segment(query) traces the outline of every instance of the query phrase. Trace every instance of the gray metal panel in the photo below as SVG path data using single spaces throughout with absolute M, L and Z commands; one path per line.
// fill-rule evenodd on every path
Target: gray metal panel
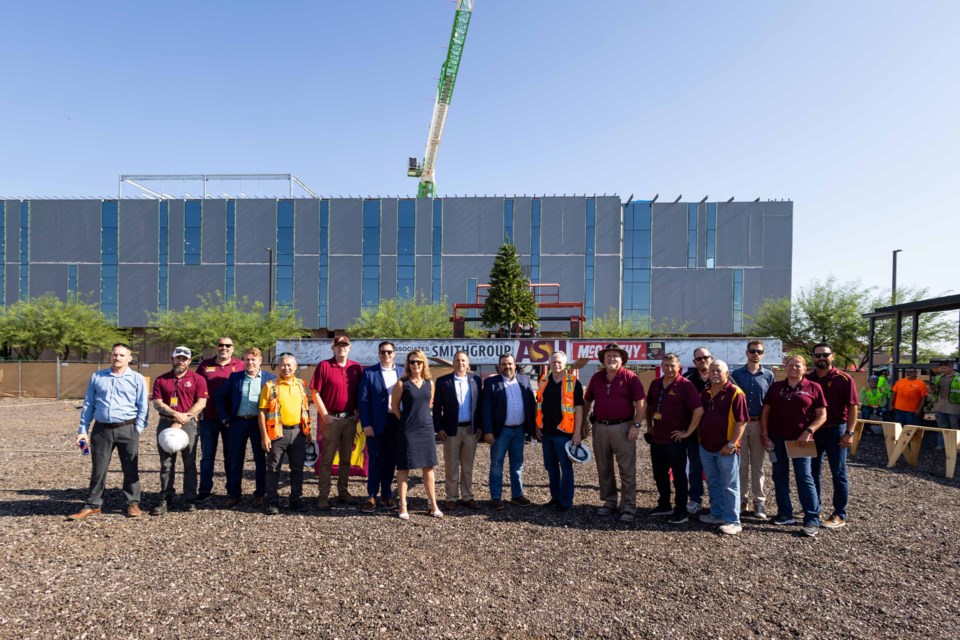
M 397 260 L 396 256 L 392 256 L 381 255 L 380 262 L 380 299 L 390 299 L 398 296 L 397 285 Z
M 143 327 L 149 324 L 148 313 L 156 313 L 158 304 L 158 266 L 143 264 L 125 264 L 119 270 L 118 318 L 120 326 L 133 327 Z
M 66 299 L 68 285 L 68 269 L 66 264 L 31 264 L 29 276 L 29 291 L 31 297 L 37 297 L 51 292 L 61 299 Z
M 698 270 L 674 269 L 654 269 L 651 278 L 652 315 L 655 322 L 671 320 L 679 324 L 687 323 L 686 333 L 708 333 L 724 334 L 732 332 L 732 303 L 733 277 L 731 269 Z
M 522 255 L 529 256 L 531 248 L 531 228 L 532 206 L 532 198 L 528 197 L 516 197 L 514 200 L 514 243 L 518 251 Z M 526 264 L 530 264 L 528 258 Z
M 330 256 L 330 276 L 328 318 L 328 327 L 333 328 L 345 328 L 359 316 L 361 305 L 361 270 L 362 260 L 361 256 Z
M 235 288 L 238 299 L 247 298 L 251 304 L 257 301 L 264 302 L 265 308 L 269 296 L 270 278 L 270 270 L 265 262 L 264 264 L 237 264 L 235 274 Z
M 184 255 L 184 200 L 170 200 L 168 203 L 168 264 L 182 264 Z
M 555 282 L 560 284 L 560 300 L 565 301 L 571 301 L 575 302 L 584 300 L 585 290 L 584 278 L 585 262 L 583 256 L 543 256 L 541 264 L 541 282 Z
M 381 198 L 381 205 L 380 248 L 380 255 L 397 255 L 398 221 L 398 199 L 394 198 Z
M 78 294 L 82 295 L 87 302 L 94 304 L 99 304 L 100 300 L 101 285 L 100 280 L 100 272 L 101 268 L 100 264 L 79 264 L 77 286 Z
M 744 316 L 752 315 L 758 306 L 767 298 L 778 298 L 791 297 L 791 271 L 787 269 L 768 269 L 744 269 L 744 298 L 743 302 Z M 750 325 L 745 316 L 744 321 L 745 325 Z
M 159 200 L 127 200 L 119 200 L 119 225 L 118 258 L 121 263 L 154 263 L 158 262 L 159 246 Z M 99 238 L 97 238 L 97 256 L 95 260 L 99 261 Z M 120 316 L 124 315 L 121 309 Z
M 416 200 L 415 210 L 416 240 L 416 255 L 428 255 L 432 254 L 432 214 L 433 200 L 422 198 Z M 420 282 L 419 273 L 418 274 L 418 283 Z
M 596 238 L 595 251 L 596 255 L 611 254 L 620 255 L 621 251 L 622 206 L 619 197 L 601 197 L 596 197 Z
M 597 317 L 607 314 L 611 308 L 620 310 L 620 290 L 621 270 L 619 257 L 612 257 L 598 256 L 595 262 L 595 313 Z
M 430 300 L 432 289 L 432 258 L 429 256 L 418 256 L 415 260 L 415 282 L 417 291 L 423 293 L 428 301 Z M 444 261 L 440 261 L 442 266 Z
M 235 264 L 245 263 L 268 264 L 269 254 L 266 250 L 267 246 L 276 249 L 277 231 L 277 201 L 272 199 L 237 200 L 236 221 Z M 262 300 L 266 301 L 267 293 L 264 289 Z M 237 280 L 239 285 L 239 271 Z
M 223 292 L 225 285 L 225 265 L 169 265 L 169 293 L 168 308 L 172 310 L 181 310 L 187 306 L 194 307 L 200 304 L 199 296 L 213 295 L 215 291 Z
M 20 207 L 20 200 L 6 200 L 4 208 L 5 251 L 4 262 L 18 264 L 19 260 Z M 9 276 L 5 279 L 9 282 Z
M 19 267 L 15 264 L 9 264 L 5 266 L 5 296 L 4 303 L 8 305 L 17 302 L 19 295 Z
M 362 254 L 363 199 L 332 199 L 330 205 L 329 225 L 330 231 L 329 251 L 331 255 L 336 254 Z M 358 302 L 359 300 L 359 284 L 358 286 Z
M 550 197 L 542 199 L 541 218 L 541 255 L 554 254 L 583 254 L 585 250 L 586 210 L 586 199 L 582 197 Z
M 717 267 L 738 266 L 757 266 L 751 258 L 750 228 L 752 219 L 751 215 L 752 203 L 743 203 L 735 202 L 730 204 L 724 203 L 718 204 L 717 223 Z
M 295 254 L 301 255 L 305 254 L 314 255 L 319 254 L 320 214 L 320 201 L 316 199 L 296 199 L 295 204 Z
M 30 262 L 100 262 L 101 200 L 32 200 L 30 204 L 30 223 L 29 236 Z M 19 224 L 19 206 L 17 210 Z
M 484 256 L 446 256 L 443 261 L 442 278 L 442 293 L 447 296 L 451 311 L 453 303 L 466 302 L 474 302 L 467 299 L 467 281 L 471 278 L 477 278 L 479 284 L 487 281 L 487 276 L 493 264 L 493 258 Z
M 654 267 L 686 267 L 687 203 L 665 204 L 653 203 L 652 208 L 652 259 Z
M 763 222 L 763 267 L 768 268 L 790 268 L 792 263 L 792 215 L 784 213 L 765 207 Z
M 201 264 L 224 264 L 226 260 L 226 200 L 218 199 L 207 199 L 202 201 L 201 232 Z
M 297 256 L 293 259 L 295 264 L 294 273 L 294 304 L 297 314 L 304 326 L 313 329 L 318 328 L 319 301 L 318 297 L 319 287 L 319 256 Z
M 485 198 L 467 197 L 465 198 L 448 198 L 444 200 L 443 221 L 443 251 L 444 255 L 467 254 L 495 254 L 503 242 L 503 221 L 502 200 L 495 198 Z

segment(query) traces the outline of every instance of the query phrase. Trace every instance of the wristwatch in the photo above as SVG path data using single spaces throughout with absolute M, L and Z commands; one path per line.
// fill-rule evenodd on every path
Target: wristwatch
M 732 450 L 736 450 L 736 448 L 737 448 L 735 443 L 731 441 L 728 441 L 726 445 L 728 447 L 732 449 Z
M 854 434 L 854 432 L 852 431 L 846 431 L 844 435 L 845 436 L 853 436 Z
M 641 423 L 639 422 L 634 422 L 632 426 L 637 429 L 641 428 Z

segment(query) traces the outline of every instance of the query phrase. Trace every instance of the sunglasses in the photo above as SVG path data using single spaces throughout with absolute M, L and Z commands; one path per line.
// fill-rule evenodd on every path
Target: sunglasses
M 231 348 L 235 345 L 231 344 L 218 343 L 217 346 L 219 348 Z
M 757 355 L 761 355 L 765 353 L 765 351 L 760 349 L 749 349 L 748 348 L 747 353 Z
M 699 362 L 702 361 L 706 361 L 712 359 L 712 358 L 711 354 L 707 356 L 703 356 L 695 357 L 694 360 Z
M 387 355 L 392 354 L 395 352 L 392 350 L 380 350 L 379 353 L 383 355 Z
M 825 359 L 829 357 L 833 353 L 817 353 L 812 356 L 816 359 Z
M 424 364 L 423 361 L 416 360 L 408 361 L 408 365 L 412 366 L 414 365 L 421 366 Z

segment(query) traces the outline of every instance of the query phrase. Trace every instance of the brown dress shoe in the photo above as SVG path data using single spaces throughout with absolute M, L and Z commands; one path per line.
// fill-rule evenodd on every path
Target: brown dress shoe
M 132 503 L 127 506 L 126 513 L 126 517 L 131 518 L 136 518 L 141 516 L 142 512 L 140 508 L 138 503 Z
M 93 515 L 97 515 L 101 514 L 101 508 L 94 508 L 84 507 L 83 509 L 76 513 L 68 516 L 69 519 L 74 520 L 81 520 Z
M 383 510 L 395 510 L 398 506 L 395 500 L 391 498 L 383 498 L 381 502 L 381 506 Z
M 479 504 L 476 500 L 471 498 L 471 499 L 461 502 L 462 505 L 472 510 L 476 510 L 480 508 Z
M 521 496 L 515 497 L 511 499 L 511 503 L 524 507 L 529 506 L 532 504 L 530 500 L 522 495 Z
M 262 496 L 258 497 L 254 497 L 253 500 L 253 507 L 255 508 L 259 508 L 263 506 L 264 502 L 264 498 L 265 497 Z
M 233 508 L 241 504 L 241 497 L 231 497 L 227 500 L 226 507 L 229 508 Z
M 365 500 L 359 509 L 364 513 L 373 513 L 376 508 L 376 499 L 371 497 Z
M 451 511 L 455 510 L 457 506 L 457 502 L 453 500 L 446 500 L 444 504 L 445 508 L 446 509 L 444 510 Z
M 503 500 L 491 500 L 490 505 L 493 510 L 501 510 L 505 507 L 504 506 Z

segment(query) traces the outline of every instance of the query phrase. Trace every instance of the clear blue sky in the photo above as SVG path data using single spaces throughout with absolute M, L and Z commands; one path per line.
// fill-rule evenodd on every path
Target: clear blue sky
M 960 159 L 960 1 L 696 2 L 478 0 L 438 163 L 439 194 L 604 193 L 668 199 L 791 199 L 795 203 L 794 288 L 830 274 L 869 286 L 890 287 L 890 250 L 900 248 L 899 282 L 941 293 L 957 290 Z M 439 69 L 450 33 L 455 5 L 448 0 L 301 2 L 232 2 L 26 2 L 5 4 L 0 111 L 0 195 L 9 197 L 114 196 L 120 173 L 294 173 L 322 195 L 413 195 L 417 184 L 405 175 L 407 156 L 422 156 Z

